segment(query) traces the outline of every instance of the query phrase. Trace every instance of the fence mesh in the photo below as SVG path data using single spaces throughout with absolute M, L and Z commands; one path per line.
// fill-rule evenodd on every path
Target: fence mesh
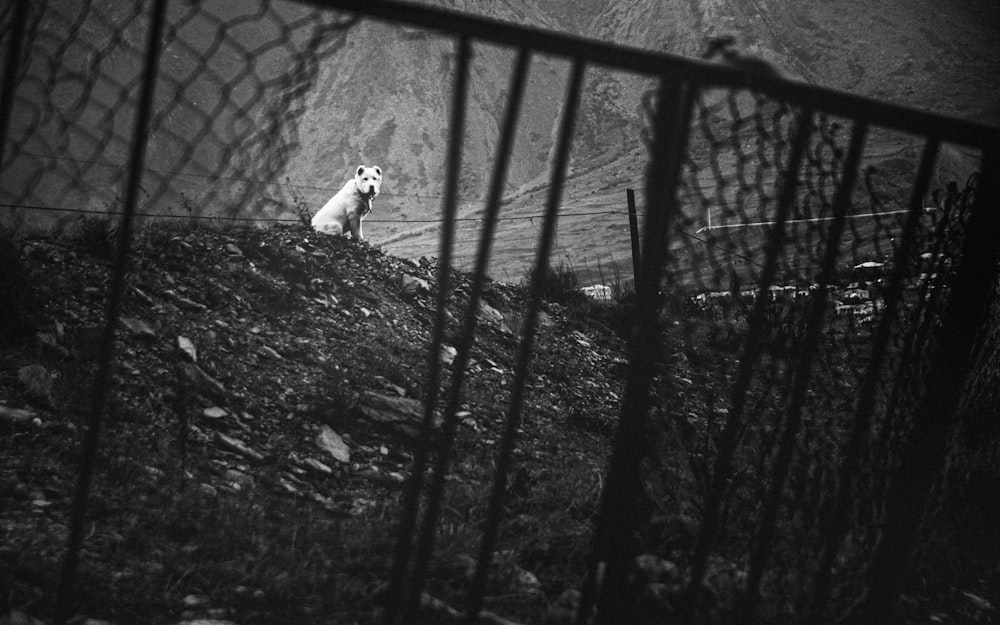
M 199 3 L 170 2 L 150 133 L 138 214 L 156 216 L 295 220 L 297 187 L 282 184 L 281 173 L 299 141 L 298 124 L 305 98 L 317 75 L 320 60 L 342 46 L 352 18 L 290 2 Z M 4 175 L 0 189 L 6 220 L 29 224 L 41 230 L 72 222 L 73 212 L 119 212 L 140 84 L 151 2 L 105 3 L 100 2 L 31 3 L 27 20 L 28 42 L 18 69 L 8 143 L 3 154 Z M 12 30 L 15 2 L 5 8 L 3 42 L 5 55 Z
M 938 475 L 950 453 L 960 466 L 980 451 L 971 442 L 948 447 L 942 440 L 996 431 L 988 416 L 997 399 L 997 246 L 982 240 L 983 224 L 995 224 L 996 187 L 967 155 L 956 156 L 947 129 L 930 137 L 872 124 L 861 107 L 825 109 L 800 93 L 674 60 L 658 88 L 636 104 L 649 154 L 640 211 L 645 230 L 641 279 L 628 299 L 629 357 L 605 490 L 593 514 L 594 539 L 568 621 L 737 623 L 749 613 L 764 623 L 832 621 L 834 604 L 858 622 L 883 616 L 899 596 L 902 575 L 882 576 L 897 555 L 916 555 L 916 570 L 933 565 L 936 524 L 918 527 L 922 514 L 941 515 L 950 494 Z M 295 186 L 277 181 L 298 148 L 300 119 L 323 60 L 344 47 L 356 17 L 293 2 L 228 3 L 169 2 L 137 215 L 151 217 L 297 220 L 309 214 Z M 25 232 L 73 227 L 76 214 L 121 212 L 141 88 L 152 2 L 78 2 L 8 3 L 0 14 L 2 65 L 11 59 L 15 31 L 22 28 L 26 42 L 2 96 L 10 114 L 0 165 L 1 224 Z M 459 349 L 453 371 L 444 375 L 438 354 L 449 322 L 444 309 L 453 292 L 441 285 L 429 352 L 423 441 L 414 447 L 413 476 L 399 509 L 394 561 L 385 571 L 383 622 L 411 621 L 434 606 L 425 596 L 442 515 L 449 514 L 446 489 L 495 230 L 503 234 L 505 180 L 529 59 L 539 44 L 526 42 L 515 68 L 482 224 L 475 229 L 477 266 L 461 293 L 463 318 L 449 330 Z M 593 64 L 616 58 L 607 47 L 566 47 L 574 65 L 558 133 L 545 213 L 539 215 L 525 314 L 495 466 L 499 470 L 479 529 L 482 551 L 461 593 L 468 597 L 468 622 L 484 607 L 489 564 L 496 550 L 529 381 L 545 277 L 548 273 L 584 72 Z M 460 39 L 448 171 L 456 181 L 467 85 L 469 32 Z M 446 191 L 442 258 L 437 277 L 449 276 L 456 201 L 455 188 Z M 935 378 L 951 367 L 967 390 L 934 387 Z M 501 42 L 524 33 L 478 24 Z M 927 466 L 912 484 L 903 479 L 923 458 Z M 434 618 L 465 618 L 451 609 L 438 609 Z M 14 18 L 27 6 L 23 25 Z

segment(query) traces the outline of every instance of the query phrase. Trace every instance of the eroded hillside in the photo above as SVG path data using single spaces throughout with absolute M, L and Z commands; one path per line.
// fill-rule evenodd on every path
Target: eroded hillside
M 420 430 L 436 279 L 431 263 L 411 263 L 303 228 L 213 230 L 153 227 L 136 242 L 115 353 L 112 390 L 100 444 L 77 588 L 79 613 L 120 623 L 172 623 L 196 617 L 226 618 L 243 623 L 346 623 L 369 618 L 378 601 L 376 587 L 387 578 L 399 498 Z M 96 222 L 89 234 L 73 241 L 46 239 L 23 242 L 6 275 L 4 305 L 14 307 L 20 330 L 0 349 L 0 422 L 4 460 L 0 468 L 0 615 L 14 608 L 49 620 L 79 466 L 81 435 L 88 424 L 110 266 L 110 235 Z M 531 602 L 505 611 L 537 614 L 548 593 L 560 593 L 579 571 L 597 498 L 609 432 L 617 415 L 623 342 L 605 324 L 569 315 L 565 307 L 546 305 L 524 411 L 510 513 L 518 555 L 506 563 L 532 570 Z M 489 462 L 501 431 L 523 309 L 520 290 L 490 283 L 466 380 L 460 425 L 435 579 L 465 586 L 463 558 L 474 552 L 492 473 Z M 442 359 L 448 363 L 468 297 L 469 278 L 456 274 Z M 506 593 L 510 579 L 495 589 Z

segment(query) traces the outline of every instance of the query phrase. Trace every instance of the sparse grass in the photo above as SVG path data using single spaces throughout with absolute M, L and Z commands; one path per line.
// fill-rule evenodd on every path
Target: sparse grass
M 32 279 L 21 256 L 21 243 L 14 232 L 0 226 L 0 346 L 22 343 L 29 337 L 36 321 L 39 307 L 31 285 Z
M 102 259 L 109 260 L 114 259 L 114 253 L 118 243 L 118 227 L 113 217 L 99 217 L 87 216 L 74 220 L 70 225 L 65 235 L 69 241 L 81 247 L 86 251 Z
M 293 208 L 300 223 L 304 226 L 311 227 L 311 222 L 313 210 L 299 189 L 292 185 L 290 178 L 286 177 L 286 182 L 292 190 L 292 194 Z
M 547 301 L 568 305 L 585 301 L 587 297 L 579 290 L 580 286 L 575 271 L 568 265 L 561 262 L 554 267 L 547 268 L 545 274 L 539 278 L 542 286 L 542 298 Z M 529 284 L 536 279 L 537 268 L 531 267 L 525 277 L 525 284 Z

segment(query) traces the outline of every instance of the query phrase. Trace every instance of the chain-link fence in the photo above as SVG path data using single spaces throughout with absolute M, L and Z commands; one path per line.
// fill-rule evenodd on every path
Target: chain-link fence
M 983 426 L 996 399 L 996 293 L 998 260 L 998 132 L 993 129 L 789 82 L 769 72 L 636 51 L 391 1 L 318 3 L 114 2 L 8 3 L 3 11 L 4 135 L 0 192 L 5 226 L 47 229 L 73 211 L 123 212 L 126 216 L 190 216 L 192 205 L 217 207 L 214 218 L 297 220 L 296 188 L 275 181 L 298 144 L 298 120 L 322 59 L 337 52 L 355 20 L 344 10 L 455 36 L 456 43 L 438 274 L 440 278 L 424 403 L 424 445 L 417 446 L 399 523 L 382 622 L 417 622 L 436 538 L 493 240 L 503 223 L 505 181 L 531 56 L 545 54 L 570 59 L 569 80 L 554 143 L 524 323 L 477 565 L 468 593 L 467 622 L 476 622 L 498 536 L 535 343 L 543 279 L 549 267 L 585 74 L 596 65 L 639 74 L 657 82 L 645 99 L 646 182 L 639 201 L 643 234 L 621 410 L 582 586 L 569 622 L 822 622 L 834 619 L 829 604 L 849 605 L 848 622 L 884 622 L 899 599 L 908 560 L 921 557 L 921 519 L 941 506 L 940 477 L 956 431 Z M 450 376 L 443 373 L 438 358 L 444 335 L 471 53 L 484 42 L 518 50 L 490 176 L 465 316 L 453 337 L 458 353 Z M 109 314 L 99 392 L 85 448 L 76 522 L 71 530 L 64 586 L 72 586 L 93 455 L 110 374 L 111 347 L 129 247 L 122 245 Z M 443 422 L 432 438 L 437 409 Z
M 289 156 L 299 145 L 298 123 L 305 98 L 317 75 L 319 61 L 343 45 L 350 18 L 293 3 L 269 2 L 237 4 L 176 2 L 168 6 L 156 76 L 137 214 L 143 217 L 296 220 L 296 198 L 310 189 L 285 183 L 280 177 Z M 128 168 L 140 93 L 146 75 L 143 67 L 150 24 L 150 3 L 76 2 L 68 3 L 32 3 L 21 17 L 28 42 L 15 62 L 8 137 L 3 156 L 4 175 L 0 200 L 5 206 L 4 220 L 42 231 L 72 224 L 75 216 L 122 211 L 121 191 Z M 11 60 L 10 51 L 17 2 L 5 5 L 5 60 Z

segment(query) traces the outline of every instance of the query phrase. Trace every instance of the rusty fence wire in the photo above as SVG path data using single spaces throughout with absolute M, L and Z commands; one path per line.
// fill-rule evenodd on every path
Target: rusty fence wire
M 62 583 L 64 595 L 73 586 L 94 453 L 110 380 L 114 331 L 125 277 L 132 220 L 148 209 L 184 216 L 188 204 L 217 205 L 224 217 L 295 216 L 294 201 L 286 188 L 259 188 L 277 175 L 296 146 L 298 118 L 322 57 L 335 53 L 359 15 L 454 35 L 456 56 L 439 256 L 439 295 L 427 363 L 423 445 L 418 446 L 405 493 L 382 622 L 417 622 L 437 533 L 479 307 L 503 211 L 503 192 L 529 64 L 540 53 L 570 60 L 569 77 L 538 237 L 527 308 L 476 568 L 464 620 L 477 623 L 496 546 L 535 344 L 543 277 L 550 266 L 583 86 L 589 71 L 602 67 L 644 76 L 651 86 L 640 108 L 648 157 L 640 203 L 643 232 L 624 391 L 575 623 L 663 622 L 665 604 L 678 622 L 828 621 L 881 622 L 893 612 L 905 582 L 906 563 L 920 557 L 921 520 L 941 505 L 941 473 L 959 423 L 983 424 L 982 406 L 996 405 L 1000 133 L 993 129 L 716 64 L 624 48 L 404 3 L 337 0 L 307 3 L 137 2 L 11 2 L 2 11 L 3 84 L 0 195 L 5 225 L 25 227 L 28 212 L 42 206 L 122 212 L 121 238 L 92 415 Z M 453 371 L 445 377 L 437 355 L 443 342 L 471 57 L 484 42 L 516 49 Z M 636 559 L 653 555 L 674 560 L 685 575 L 653 609 L 636 581 Z M 712 381 L 699 389 L 681 375 L 692 356 L 670 352 L 661 338 L 668 320 L 683 338 L 716 347 L 702 362 Z M 689 520 L 690 541 L 652 531 L 655 514 Z M 731 577 L 732 600 L 719 599 L 719 578 Z M 844 615 L 831 614 L 831 600 L 854 606 Z

